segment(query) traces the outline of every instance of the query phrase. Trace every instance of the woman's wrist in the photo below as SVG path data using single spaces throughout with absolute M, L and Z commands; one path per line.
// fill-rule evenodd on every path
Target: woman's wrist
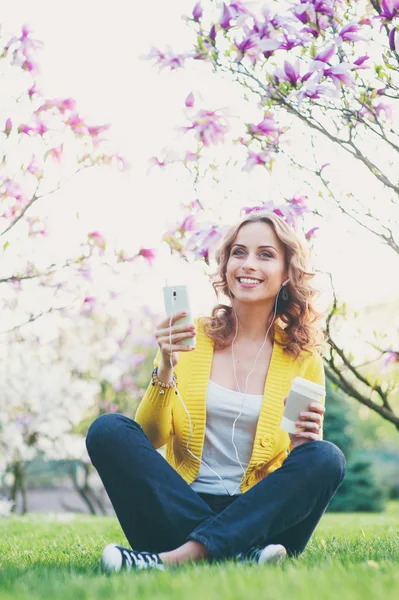
M 161 383 L 169 384 L 173 382 L 173 378 L 174 374 L 173 367 L 168 363 L 165 364 L 165 362 L 163 358 L 161 358 L 157 371 L 157 377 Z

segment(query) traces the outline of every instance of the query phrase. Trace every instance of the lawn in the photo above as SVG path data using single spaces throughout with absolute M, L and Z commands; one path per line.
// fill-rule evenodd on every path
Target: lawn
M 99 562 L 102 549 L 109 541 L 126 543 L 115 519 L 60 515 L 16 517 L 0 520 L 0 600 L 39 599 L 75 600 L 97 598 L 138 598 L 146 600 L 201 598 L 212 600 L 267 598 L 275 600 L 380 600 L 396 600 L 399 596 L 399 506 L 392 503 L 384 514 L 327 514 L 322 520 L 313 538 L 302 556 L 295 560 L 288 560 L 281 566 L 240 565 L 230 562 L 217 565 L 191 565 L 164 572 L 141 572 L 107 575 L 100 573 Z

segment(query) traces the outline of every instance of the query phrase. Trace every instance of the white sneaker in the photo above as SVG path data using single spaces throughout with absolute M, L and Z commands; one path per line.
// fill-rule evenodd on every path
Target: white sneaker
M 283 562 L 287 555 L 285 547 L 279 544 L 275 545 L 271 544 L 262 548 L 257 548 L 253 547 L 249 549 L 246 553 L 242 553 L 238 555 L 238 559 L 243 562 L 249 562 L 261 564 L 279 564 Z
M 164 565 L 158 555 L 159 554 L 147 552 L 138 552 L 113 543 L 111 543 L 105 547 L 102 554 L 101 563 L 103 570 L 107 572 L 117 572 L 121 570 L 125 570 L 129 571 L 135 569 L 139 570 L 146 569 L 153 569 L 164 570 Z

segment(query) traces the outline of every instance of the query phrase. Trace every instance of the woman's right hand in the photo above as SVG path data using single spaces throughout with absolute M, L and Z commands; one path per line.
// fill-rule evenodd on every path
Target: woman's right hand
M 188 346 L 181 343 L 185 339 L 195 337 L 196 333 L 195 325 L 191 323 L 187 324 L 176 324 L 177 321 L 187 315 L 185 311 L 172 316 L 172 318 L 168 317 L 160 323 L 156 329 L 155 335 L 161 354 L 161 358 L 164 367 L 170 366 L 171 362 L 174 367 L 178 361 L 177 353 L 181 351 L 186 352 L 194 350 L 196 346 Z

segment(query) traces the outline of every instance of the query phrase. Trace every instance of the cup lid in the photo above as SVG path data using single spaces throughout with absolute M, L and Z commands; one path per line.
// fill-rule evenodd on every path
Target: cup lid
M 312 391 L 318 394 L 323 395 L 325 394 L 325 387 L 312 381 L 302 377 L 296 376 L 292 381 L 293 385 L 295 382 L 295 385 L 310 391 Z

